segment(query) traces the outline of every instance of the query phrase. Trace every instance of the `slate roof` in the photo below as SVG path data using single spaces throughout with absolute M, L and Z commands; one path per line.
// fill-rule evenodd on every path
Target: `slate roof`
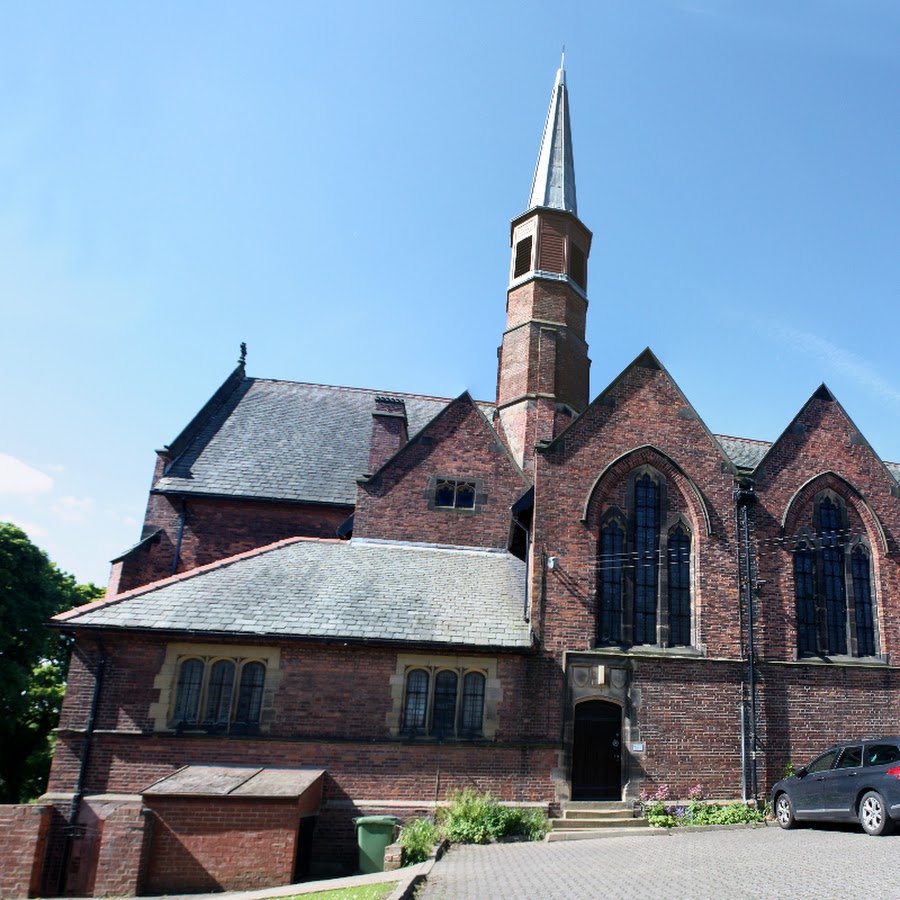
M 451 401 L 447 399 L 334 386 L 251 378 L 244 378 L 220 407 L 216 409 L 154 487 L 155 491 L 233 496 L 352 505 L 356 502 L 356 479 L 367 472 L 375 396 L 399 397 L 405 403 L 409 436 L 415 435 Z M 480 403 L 489 418 L 493 407 Z
M 754 469 L 772 445 L 771 442 L 720 435 L 715 435 L 727 456 L 738 469 Z
M 367 471 L 375 398 L 384 395 L 404 400 L 410 438 L 419 432 L 450 403 L 450 399 L 335 386 L 241 377 L 214 403 L 188 437 L 173 443 L 181 452 L 152 489 L 156 491 L 354 506 L 356 499 L 356 480 Z M 728 458 L 741 470 L 753 470 L 770 447 L 772 442 L 715 435 Z M 490 403 L 478 404 L 490 421 L 494 410 Z M 888 463 L 892 475 L 900 481 L 900 465 Z
M 233 636 L 363 640 L 501 648 L 530 648 L 530 630 L 524 619 L 525 563 L 507 552 L 356 539 L 349 542 L 301 538 L 284 541 L 106 600 L 102 600 L 57 616 L 54 621 L 63 626 L 99 626 L 132 630 L 187 631 Z

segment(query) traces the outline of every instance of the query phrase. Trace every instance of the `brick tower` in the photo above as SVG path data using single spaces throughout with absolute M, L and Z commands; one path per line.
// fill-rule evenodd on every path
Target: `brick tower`
M 511 224 L 512 254 L 507 302 L 507 322 L 498 356 L 497 412 L 500 429 L 518 463 L 529 472 L 533 469 L 533 447 L 537 441 L 550 439 L 589 403 L 589 360 L 585 337 L 587 269 L 592 234 L 577 217 L 576 191 L 564 59 L 556 75 L 528 206 Z

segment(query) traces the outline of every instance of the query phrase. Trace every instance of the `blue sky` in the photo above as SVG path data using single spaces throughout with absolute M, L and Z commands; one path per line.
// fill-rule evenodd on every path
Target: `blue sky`
M 566 50 L 580 216 L 594 234 L 589 276 L 592 395 L 597 393 L 648 344 L 654 350 L 714 432 L 772 440 L 824 380 L 883 458 L 900 461 L 900 366 L 895 322 L 900 290 L 900 4 L 890 0 L 575 0 L 480 3 L 85 3 L 7 4 L 0 16 L 0 294 L 3 394 L 0 440 L 0 519 L 16 520 L 67 572 L 104 583 L 110 559 L 138 539 L 156 448 L 172 440 L 235 365 L 241 340 L 249 343 L 249 375 L 452 396 L 467 388 L 480 399 L 493 399 L 509 262 L 509 220 L 525 209 L 560 47 Z

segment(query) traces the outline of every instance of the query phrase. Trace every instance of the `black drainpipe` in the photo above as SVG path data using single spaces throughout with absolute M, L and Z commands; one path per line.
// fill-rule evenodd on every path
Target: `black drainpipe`
M 748 678 L 750 709 L 749 735 L 750 785 L 751 798 L 756 802 L 758 793 L 757 768 L 758 745 L 757 722 L 757 677 L 755 661 L 754 612 L 754 601 L 752 579 L 752 566 L 749 509 L 757 500 L 752 483 L 742 482 L 741 487 L 735 492 L 734 496 L 739 508 L 745 559 L 744 588 L 747 612 L 748 660 Z
M 183 495 L 181 498 L 181 514 L 179 527 L 171 575 L 176 575 L 180 556 L 180 552 L 187 513 L 186 499 Z
M 84 788 L 95 726 L 96 717 L 106 662 L 106 656 L 101 637 L 97 636 L 96 640 L 98 653 L 92 699 L 84 739 L 78 777 L 71 802 L 63 849 L 58 881 L 58 893 L 61 897 L 65 891 L 66 872 L 74 833 L 84 793 Z

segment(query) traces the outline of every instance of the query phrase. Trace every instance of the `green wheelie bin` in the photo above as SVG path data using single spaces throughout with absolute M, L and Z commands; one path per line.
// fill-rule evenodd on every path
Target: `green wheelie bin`
M 359 851 L 359 869 L 364 875 L 384 871 L 384 851 L 394 840 L 395 828 L 399 820 L 393 816 L 358 816 L 352 820 L 357 829 L 357 836 Z

